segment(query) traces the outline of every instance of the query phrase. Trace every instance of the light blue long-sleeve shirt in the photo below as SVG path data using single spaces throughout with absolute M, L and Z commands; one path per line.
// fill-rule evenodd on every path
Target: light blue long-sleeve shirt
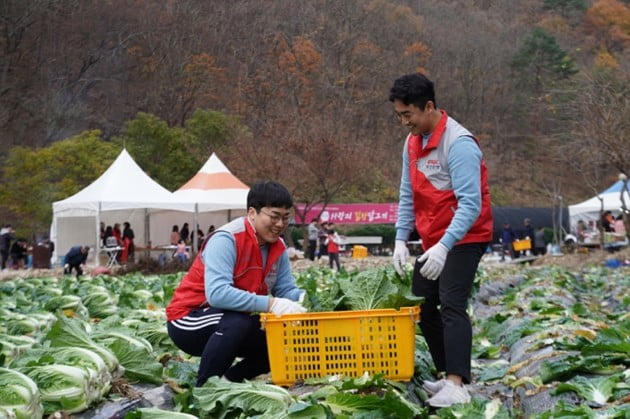
M 233 272 L 236 261 L 236 246 L 234 238 L 229 232 L 217 231 L 208 241 L 202 255 L 205 268 L 204 281 L 206 298 L 211 306 L 222 309 L 249 312 L 268 312 L 269 296 L 257 294 L 236 288 L 234 284 Z M 286 298 L 297 301 L 303 291 L 295 285 L 295 280 L 292 274 L 288 255 L 286 251 L 279 258 L 277 280 L 271 291 L 272 296 Z M 261 247 L 263 266 L 267 263 L 268 245 Z
M 440 242 L 450 250 L 457 242 L 461 240 L 474 224 L 480 214 L 482 201 L 481 192 L 481 169 L 482 153 L 476 142 L 471 137 L 463 136 L 454 141 L 449 150 L 448 157 L 449 172 L 454 193 L 458 202 L 457 208 L 453 217 Z M 409 169 L 409 160 L 407 140 L 403 149 L 403 158 L 398 215 L 396 226 L 396 240 L 402 240 L 407 241 L 415 226 L 415 216 L 413 206 L 413 197 Z M 422 141 L 425 148 L 429 135 L 424 135 Z

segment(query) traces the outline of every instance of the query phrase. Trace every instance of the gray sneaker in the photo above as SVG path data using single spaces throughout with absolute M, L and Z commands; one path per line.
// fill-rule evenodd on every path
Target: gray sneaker
M 443 388 L 446 383 L 446 379 L 442 379 L 433 382 L 429 381 L 424 381 L 422 385 L 422 387 L 427 393 L 431 395 L 435 395 L 437 393 Z
M 447 379 L 442 389 L 426 402 L 431 406 L 436 407 L 448 407 L 455 404 L 470 402 L 471 398 L 467 389 L 463 386 L 459 386 Z

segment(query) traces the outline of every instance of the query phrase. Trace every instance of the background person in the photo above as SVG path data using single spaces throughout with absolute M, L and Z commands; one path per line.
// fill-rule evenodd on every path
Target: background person
M 614 226 L 614 230 L 617 236 L 623 240 L 625 235 L 626 235 L 626 231 L 625 226 L 623 220 L 623 213 L 620 213 L 615 219 Z
M 315 256 L 318 244 L 317 241 L 318 241 L 319 231 L 318 220 L 317 218 L 313 218 L 308 226 L 308 239 L 309 243 L 308 248 L 308 257 L 311 261 L 315 261 Z
M 9 259 L 9 255 L 11 246 L 11 241 L 15 239 L 15 232 L 13 228 L 10 224 L 6 224 L 0 231 L 0 246 L 1 264 L 2 270 L 6 269 L 6 264 Z
M 291 195 L 285 187 L 274 181 L 254 183 L 247 196 L 247 215 L 236 219 L 221 227 L 207 238 L 191 267 L 180 283 L 166 309 L 168 333 L 175 344 L 186 353 L 201 357 L 196 385 L 201 386 L 212 376 L 223 376 L 231 381 L 240 382 L 270 371 L 265 332 L 261 330 L 258 312 L 271 312 L 278 315 L 304 312 L 305 308 L 298 302 L 305 293 L 295 285 L 285 243 L 281 238 L 289 223 L 290 211 L 293 205 Z M 234 365 L 236 357 L 243 358 Z
M 471 397 L 463 384 L 470 383 L 471 375 L 472 326 L 466 310 L 477 266 L 492 237 L 492 216 L 486 166 L 478 143 L 471 133 L 437 107 L 433 83 L 422 74 L 409 74 L 396 80 L 390 91 L 390 100 L 400 121 L 409 131 L 404 146 L 398 218 L 396 225 L 396 243 L 394 255 L 394 266 L 400 274 L 409 254 L 406 243 L 415 226 L 422 240 L 423 254 L 417 261 L 414 269 L 412 290 L 415 295 L 425 297 L 420 324 L 437 371 L 446 373 L 446 378 L 435 382 L 424 382 L 424 388 L 433 396 L 426 401 L 433 407 L 445 407 L 457 403 L 468 403 Z
M 179 229 L 178 225 L 173 225 L 172 228 L 172 230 L 170 234 L 170 245 L 177 245 L 180 239 L 180 236 Z
M 523 223 L 524 225 L 523 229 L 524 227 L 523 235 L 522 239 L 528 239 L 533 240 L 535 232 L 534 228 L 531 223 L 531 221 L 529 218 L 525 218 Z
M 605 211 L 602 216 L 601 219 L 601 224 L 604 232 L 613 232 L 614 230 L 614 219 L 611 211 Z
M 181 262 L 186 262 L 189 258 L 189 254 L 187 250 L 186 244 L 183 239 L 179 239 L 176 249 L 173 255 L 175 258 Z
M 27 266 L 27 257 L 28 247 L 26 239 L 22 238 L 18 238 L 13 244 L 10 249 L 11 263 L 11 267 L 14 269 L 21 269 Z
M 503 227 L 501 233 L 500 239 L 502 247 L 501 261 L 505 261 L 505 257 L 506 251 L 510 254 L 511 259 L 515 259 L 516 255 L 514 250 L 513 243 L 516 239 L 516 235 L 508 222 L 504 222 Z
M 328 222 L 323 221 L 320 225 L 320 228 L 318 234 L 319 246 L 319 250 L 317 254 L 317 259 L 319 260 L 323 255 L 327 255 L 327 248 L 326 241 L 328 234 Z
M 187 245 L 189 242 L 190 236 L 189 225 L 186 221 L 182 226 L 180 230 L 180 237 Z
M 119 223 L 115 223 L 112 230 L 112 233 L 116 240 L 118 246 L 122 246 L 123 243 L 122 232 L 120 228 L 120 224 Z
M 73 269 L 76 270 L 76 275 L 77 277 L 83 274 L 83 269 L 86 262 L 89 251 L 89 247 L 84 245 L 78 245 L 71 248 L 65 256 L 64 265 L 64 274 L 68 275 L 71 274 Z
M 135 236 L 134 232 L 131 228 L 129 222 L 124 222 L 124 227 L 122 236 L 123 244 L 123 249 L 121 255 L 121 262 L 126 263 L 128 259 L 134 260 L 135 250 L 135 246 L 134 242 Z
M 546 250 L 545 233 L 543 227 L 539 227 L 534 233 L 533 246 L 533 253 L 535 256 L 540 255 L 546 255 Z
M 338 272 L 340 270 L 339 247 L 341 243 L 341 239 L 336 231 L 334 223 L 328 223 L 328 232 L 327 237 L 325 243 L 327 247 L 327 251 L 329 259 L 329 266 L 332 270 L 334 262 L 336 266 Z

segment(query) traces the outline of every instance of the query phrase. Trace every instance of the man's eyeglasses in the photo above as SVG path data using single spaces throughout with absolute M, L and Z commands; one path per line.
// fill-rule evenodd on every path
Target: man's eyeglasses
M 284 225 L 288 225 L 290 220 L 290 215 L 289 213 L 281 214 L 269 213 L 261 209 L 260 212 L 266 215 L 270 219 L 273 224 L 278 224 L 281 220 L 283 224 Z

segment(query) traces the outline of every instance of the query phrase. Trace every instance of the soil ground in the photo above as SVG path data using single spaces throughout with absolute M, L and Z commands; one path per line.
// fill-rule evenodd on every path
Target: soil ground
M 571 270 L 578 270 L 587 265 L 604 265 L 608 259 L 617 259 L 623 264 L 630 265 L 630 247 L 613 253 L 597 250 L 586 253 L 574 253 L 555 256 L 547 255 L 525 262 L 535 266 L 556 265 Z M 363 270 L 391 264 L 391 256 L 369 256 L 362 259 L 354 259 L 347 257 L 341 257 L 341 266 L 348 271 L 358 269 Z M 53 269 L 28 269 L 4 271 L 0 272 L 0 280 L 19 278 L 27 278 L 57 276 L 63 275 L 62 267 Z M 298 259 L 291 262 L 294 271 L 300 272 L 313 266 L 323 267 L 328 265 L 328 257 L 324 257 L 313 262 L 307 259 Z M 512 262 L 504 263 L 484 257 L 481 264 L 487 269 L 496 269 L 520 263 L 518 259 Z M 171 271 L 162 267 L 154 269 L 142 265 L 142 273 L 158 273 L 177 272 L 186 270 L 185 266 L 174 264 Z M 129 272 L 134 271 L 130 266 Z M 92 272 L 89 266 L 87 271 Z M 410 262 L 414 260 L 410 258 Z M 121 271 L 117 273 L 125 273 Z

